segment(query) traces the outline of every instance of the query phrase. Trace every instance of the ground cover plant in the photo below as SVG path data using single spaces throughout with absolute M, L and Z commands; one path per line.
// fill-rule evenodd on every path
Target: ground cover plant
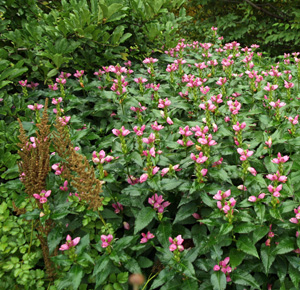
M 168 50 L 163 54 L 145 58 L 142 62 L 125 62 L 95 69 L 94 78 L 89 78 L 84 70 L 61 72 L 46 88 L 29 79 L 19 81 L 20 94 L 2 99 L 1 139 L 5 142 L 0 148 L 7 158 L 1 178 L 12 179 L 1 185 L 1 232 L 0 288 L 54 289 L 130 289 L 128 281 L 137 289 L 299 289 L 299 228 L 300 210 L 299 153 L 300 139 L 298 125 L 300 67 L 299 52 L 282 56 L 279 64 L 270 58 L 263 58 L 258 45 L 243 48 L 236 42 L 223 44 L 216 27 L 212 27 L 210 37 L 205 43 L 180 41 L 175 48 Z M 18 160 L 18 166 L 9 166 Z

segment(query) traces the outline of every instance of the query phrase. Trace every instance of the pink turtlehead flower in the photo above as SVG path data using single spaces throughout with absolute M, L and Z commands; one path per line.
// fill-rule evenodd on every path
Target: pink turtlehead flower
M 189 130 L 189 126 L 187 126 L 183 128 L 181 126 L 179 129 L 179 134 L 180 134 L 187 137 L 193 135 L 193 132 Z
M 143 61 L 144 64 L 153 63 L 157 62 L 158 60 L 158 59 L 150 57 L 151 58 L 147 58 L 144 60 Z
M 64 191 L 68 191 L 68 181 L 67 180 L 65 181 L 64 182 L 63 186 L 60 186 L 60 190 Z
M 61 175 L 64 169 L 62 165 L 61 167 L 59 163 L 56 163 L 52 165 L 51 168 L 55 171 L 55 175 Z
M 271 107 L 272 106 L 274 108 L 278 108 L 276 107 L 280 108 L 286 105 L 286 103 L 280 101 L 280 99 L 279 99 L 275 102 L 271 102 L 269 103 Z
M 161 172 L 161 175 L 162 177 L 168 173 L 170 169 L 168 166 L 167 168 L 163 168 Z M 180 171 L 183 169 L 179 169 L 179 164 L 172 166 L 172 169 L 175 171 Z
M 220 77 L 218 81 L 217 80 L 216 84 L 221 86 L 225 84 L 227 82 L 227 78 L 225 76 L 224 78 Z
M 76 73 L 73 75 L 78 78 L 82 77 L 83 73 L 84 75 L 84 70 L 79 70 L 81 71 L 76 70 Z
M 272 91 L 277 89 L 278 87 L 278 85 L 270 85 L 269 81 L 267 84 L 268 85 L 264 87 L 264 90 L 268 91 Z
M 62 78 L 56 78 L 56 82 L 63 85 L 66 84 L 66 79 Z
M 274 197 L 280 197 L 280 192 L 282 189 L 282 184 L 280 184 L 280 185 L 276 187 L 276 188 L 271 185 L 268 186 L 268 188 L 269 192 L 273 194 Z
M 171 105 L 171 101 L 166 98 L 167 99 L 162 100 L 164 99 L 159 99 L 158 109 L 159 108 L 163 108 L 167 107 Z
M 53 85 L 48 85 L 49 89 L 53 90 L 54 91 L 58 90 L 58 84 L 56 83 Z
M 149 240 L 154 238 L 155 237 L 152 233 L 151 234 L 149 230 L 147 233 L 148 234 L 141 233 L 142 237 L 141 241 L 139 242 L 142 243 L 147 243 L 148 241 Z
M 213 146 L 217 145 L 217 142 L 216 141 L 212 139 L 212 135 L 210 134 L 206 136 L 205 135 L 198 139 L 197 140 L 200 144 L 204 145 Z
M 294 212 L 296 216 L 295 218 L 291 218 L 289 221 L 293 223 L 297 224 L 299 223 L 300 215 L 300 205 L 298 208 L 294 209 Z M 298 234 L 299 236 L 299 233 Z
M 102 241 L 101 247 L 104 248 L 108 247 L 112 241 L 113 239 L 113 237 L 110 233 L 109 235 L 105 236 L 107 235 L 101 235 L 101 243 Z
M 170 204 L 170 202 L 164 200 L 162 195 L 158 196 L 156 192 L 151 198 L 148 198 L 148 203 L 153 206 L 154 209 L 158 211 L 158 213 L 163 213 L 165 208 L 169 206 Z
M 231 195 L 231 191 L 230 189 L 224 192 L 220 190 L 213 196 L 213 199 L 221 201 L 221 200 L 225 199 Z
M 62 245 L 60 245 L 62 246 L 58 249 L 62 251 L 69 250 L 71 248 L 76 246 L 80 241 L 80 237 L 76 237 L 73 241 L 70 235 L 67 235 L 66 239 L 66 243 Z
M 66 126 L 70 120 L 71 118 L 71 116 L 62 116 L 64 117 L 59 117 L 58 119 L 62 126 Z
M 257 174 L 256 170 L 252 167 L 248 167 L 247 170 L 254 176 L 258 175 Z
M 142 139 L 143 143 L 150 144 L 154 143 L 155 141 L 155 134 L 151 133 L 150 134 L 148 138 L 144 138 Z
M 161 125 L 158 125 L 157 121 L 155 121 L 153 125 L 152 123 L 151 126 L 152 130 L 157 131 L 159 131 L 163 129 L 165 127 Z
M 234 102 L 230 100 L 231 101 L 227 101 L 227 105 L 229 106 L 229 109 L 233 115 L 237 115 L 238 113 L 241 108 L 241 103 L 239 103 L 236 99 Z
M 278 164 L 287 162 L 289 160 L 289 156 L 285 155 L 287 156 L 281 156 L 281 153 L 279 152 L 277 157 L 279 158 L 275 158 L 270 161 L 273 163 Z
M 146 126 L 144 125 L 140 126 L 142 127 L 135 126 L 133 129 L 137 136 L 142 136 Z
M 254 152 L 252 151 L 247 150 L 249 149 L 245 150 L 241 149 L 243 148 L 238 148 L 237 151 L 241 156 L 240 155 L 240 160 L 243 161 L 244 161 L 248 159 L 248 157 L 252 156 Z
M 236 187 L 240 190 L 247 191 L 247 187 L 243 185 L 240 185 Z
M 265 177 L 268 179 L 272 181 L 275 181 L 276 180 L 280 182 L 285 183 L 287 181 L 287 177 L 285 176 L 281 176 L 278 170 L 276 173 L 277 174 L 271 175 L 273 174 L 269 174 Z
M 117 214 L 121 212 L 122 210 L 123 212 L 123 205 L 118 202 L 116 204 L 112 204 L 112 206 L 115 210 L 113 211 Z
M 36 104 L 32 105 L 29 105 L 27 106 L 30 110 L 37 111 L 41 110 L 44 106 L 41 104 Z
M 202 92 L 205 96 L 210 90 L 211 89 L 207 86 L 203 87 L 204 86 L 200 87 L 201 94 Z
M 220 159 L 212 164 L 212 167 L 215 167 L 222 164 L 223 160 L 223 157 L 220 158 Z
M 299 115 L 296 115 L 295 118 L 289 117 L 288 118 L 289 122 L 294 125 L 298 124 L 298 119 Z
M 56 105 L 62 102 L 63 101 L 62 97 L 57 98 L 59 99 L 52 98 L 52 104 Z
M 51 194 L 51 190 L 45 191 L 46 190 L 42 190 L 40 194 L 33 194 L 33 196 L 36 200 L 37 198 L 41 204 L 43 204 L 47 202 L 47 196 L 48 198 Z
M 208 110 L 213 112 L 216 108 L 216 107 L 212 102 L 212 100 L 209 100 L 205 103 L 203 103 L 199 105 L 199 109 L 200 108 L 204 110 Z
M 272 139 L 270 136 L 266 142 L 265 140 L 265 143 L 270 149 L 272 145 Z
M 137 83 L 141 83 L 141 84 L 146 82 L 149 81 L 145 78 L 140 77 L 138 78 L 134 78 L 134 81 Z
M 218 104 L 222 103 L 223 102 L 222 97 L 223 97 L 222 94 L 218 94 L 217 96 L 213 95 L 212 97 L 211 95 L 211 101 L 216 102 Z
M 285 80 L 284 79 L 285 88 L 289 89 L 293 87 L 294 87 L 294 83 L 290 82 L 292 83 L 290 83 Z
M 167 117 L 167 120 L 166 120 L 169 125 L 173 125 L 173 122 L 170 117 Z
M 140 184 L 141 183 L 145 182 L 148 178 L 148 174 L 147 173 L 143 173 L 145 174 L 142 174 L 139 180 Z
M 134 185 L 140 182 L 139 180 L 140 179 L 135 177 L 131 175 L 127 178 L 127 182 L 131 185 Z
M 246 127 L 246 123 L 244 122 L 240 124 L 238 121 L 234 126 L 233 124 L 233 130 L 237 132 L 238 132 L 245 128 Z
M 25 81 L 22 80 L 18 82 L 20 83 L 19 84 L 23 87 L 26 87 L 27 83 L 27 80 L 23 80 Z
M 122 128 L 120 130 L 116 129 L 112 129 L 112 133 L 117 136 L 118 136 L 122 135 L 123 137 L 126 136 L 131 133 L 127 128 L 126 130 L 124 126 L 122 126 Z
M 172 244 L 169 246 L 169 250 L 172 252 L 176 250 L 177 248 L 180 252 L 184 250 L 184 248 L 182 244 L 185 241 L 183 240 L 181 235 L 178 235 L 177 237 L 173 239 L 170 236 L 169 238 L 169 242 Z
M 256 202 L 257 200 L 258 199 L 254 196 L 250 196 L 248 199 L 249 202 Z
M 201 164 L 207 161 L 208 159 L 208 157 L 202 155 L 204 154 L 201 152 L 200 151 L 199 155 L 195 155 L 194 153 L 191 153 L 190 158 L 191 156 L 191 159 L 195 161 L 197 163 Z

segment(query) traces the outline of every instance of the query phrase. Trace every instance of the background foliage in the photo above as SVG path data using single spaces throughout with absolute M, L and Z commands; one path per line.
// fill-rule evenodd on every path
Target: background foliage
M 212 26 L 218 27 L 220 35 L 224 36 L 225 42 L 239 41 L 242 46 L 249 46 L 254 43 L 260 45 L 264 51 L 274 56 L 299 50 L 300 41 L 298 36 L 300 31 L 300 6 L 299 1 L 287 0 L 239 0 L 235 1 L 225 0 L 188 0 L 185 4 L 188 15 L 192 16 L 194 25 L 185 26 L 182 31 L 186 36 L 196 40 L 208 34 Z

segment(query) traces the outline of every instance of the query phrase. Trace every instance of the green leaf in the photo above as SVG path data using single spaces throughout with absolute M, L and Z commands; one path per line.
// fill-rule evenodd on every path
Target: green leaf
M 255 289 L 260 289 L 260 285 L 258 284 L 257 283 L 254 277 L 248 273 L 244 272 L 234 273 L 234 272 L 230 275 L 233 282 L 239 285 L 247 286 L 251 286 L 257 288 Z
M 247 254 L 254 256 L 258 258 L 259 258 L 257 251 L 251 240 L 246 236 L 240 236 L 237 242 L 237 248 L 241 250 Z
M 172 280 L 172 279 L 174 276 L 173 272 L 168 269 L 163 269 L 159 274 L 155 280 L 153 282 L 151 286 L 150 290 L 152 289 L 156 289 L 160 287 L 160 286 L 165 284 L 167 281 Z
M 246 255 L 245 253 L 236 249 L 232 248 L 231 250 L 230 248 L 229 258 L 230 256 L 230 264 L 232 268 L 234 268 L 241 264 Z
M 86 234 L 85 236 L 81 238 L 79 243 L 76 247 L 76 254 L 82 254 L 84 250 L 86 250 L 87 246 L 88 248 L 90 244 L 90 241 L 89 234 Z
M 128 278 L 129 274 L 128 272 L 121 272 L 123 273 L 119 273 L 117 276 L 117 280 L 120 284 L 124 284 L 124 283 L 128 282 Z
M 214 290 L 222 290 L 226 289 L 226 278 L 225 274 L 221 271 L 215 271 L 211 276 L 211 283 L 213 287 Z
M 134 230 L 134 234 L 135 234 L 146 227 L 153 219 L 156 215 L 156 213 L 154 209 L 149 207 L 145 207 L 140 211 L 139 212 L 136 218 L 135 226 Z
M 228 223 L 224 224 L 222 224 L 219 230 L 219 236 L 222 236 L 227 234 L 232 231 L 233 227 L 233 225 Z
M 180 186 L 183 182 L 183 181 L 175 179 L 170 179 L 164 178 L 162 181 L 162 190 L 172 190 Z
M 256 229 L 253 233 L 253 244 L 255 244 L 265 236 L 266 236 L 269 231 L 269 227 L 265 226 L 260 226 L 260 227 Z
M 275 256 L 271 251 L 270 247 L 269 247 L 264 244 L 262 244 L 261 249 L 261 258 L 264 268 L 266 274 L 268 274 L 270 268 L 275 259 Z
M 172 228 L 171 223 L 167 221 L 163 221 L 158 227 L 157 229 L 156 236 L 158 240 L 161 244 L 165 248 L 169 246 L 169 237 L 171 236 L 172 232 Z
M 298 290 L 299 288 L 300 277 L 300 273 L 298 269 L 295 269 L 290 263 L 289 267 L 289 271 L 288 272 L 291 279 L 294 285 Z
M 274 252 L 275 255 L 284 254 L 285 254 L 294 250 L 295 248 L 295 239 L 291 237 L 287 237 L 280 241 L 279 242 L 279 243 L 275 249 Z
M 63 231 L 61 227 L 57 226 L 55 227 L 54 227 L 48 235 L 47 239 L 49 250 L 49 254 L 53 254 L 52 253 L 57 246 L 58 246 L 62 239 L 62 235 Z
M 58 290 L 66 289 L 68 286 L 72 285 L 72 289 L 76 290 L 77 289 L 79 288 L 81 281 L 83 277 L 84 273 L 83 269 L 78 265 L 73 265 L 69 272 L 68 273 L 58 286 Z
M 243 223 L 236 225 L 234 228 L 234 232 L 239 233 L 249 233 L 255 230 L 256 226 L 252 224 L 244 223 Z
M 179 222 L 181 222 L 187 218 L 193 216 L 191 215 L 197 211 L 197 206 L 195 202 L 191 202 L 191 203 L 186 204 L 180 207 L 180 208 L 177 213 L 175 218 L 174 223 L 175 224 Z
M 147 268 L 152 267 L 153 263 L 153 261 L 143 256 L 141 256 L 138 258 L 138 262 L 141 268 Z

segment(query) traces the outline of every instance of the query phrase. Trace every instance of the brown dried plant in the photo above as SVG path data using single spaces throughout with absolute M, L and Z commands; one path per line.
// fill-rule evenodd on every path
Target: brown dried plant
M 22 174 L 21 180 L 25 187 L 25 191 L 28 195 L 28 197 L 32 197 L 34 193 L 39 194 L 41 191 L 46 189 L 46 178 L 50 170 L 50 150 L 49 152 L 50 144 L 50 126 L 48 123 L 48 115 L 47 111 L 48 105 L 48 99 L 46 99 L 42 118 L 40 123 L 36 124 L 37 129 L 36 131 L 35 146 L 33 146 L 27 136 L 20 119 L 18 119 L 20 127 L 20 133 L 19 138 L 20 142 L 18 145 L 20 149 L 18 152 L 22 161 L 18 164 L 20 173 Z M 55 269 L 50 259 L 49 250 L 47 242 L 47 237 L 54 225 L 51 220 L 47 220 L 45 224 L 37 223 L 35 228 L 38 232 L 38 237 L 40 241 L 47 273 L 50 280 L 54 280 L 55 274 Z M 36 202 L 37 206 L 41 209 L 43 208 L 37 199 Z
M 96 178 L 94 169 L 89 163 L 86 157 L 76 152 L 71 142 L 69 134 L 67 128 L 59 121 L 59 117 L 57 115 L 55 127 L 57 131 L 53 133 L 54 137 L 53 141 L 56 152 L 66 161 L 63 164 L 63 177 L 71 181 L 71 185 L 76 188 L 80 198 L 84 200 L 88 203 L 88 207 L 96 212 L 102 205 L 103 197 L 99 196 L 102 191 L 102 185 L 104 182 Z

